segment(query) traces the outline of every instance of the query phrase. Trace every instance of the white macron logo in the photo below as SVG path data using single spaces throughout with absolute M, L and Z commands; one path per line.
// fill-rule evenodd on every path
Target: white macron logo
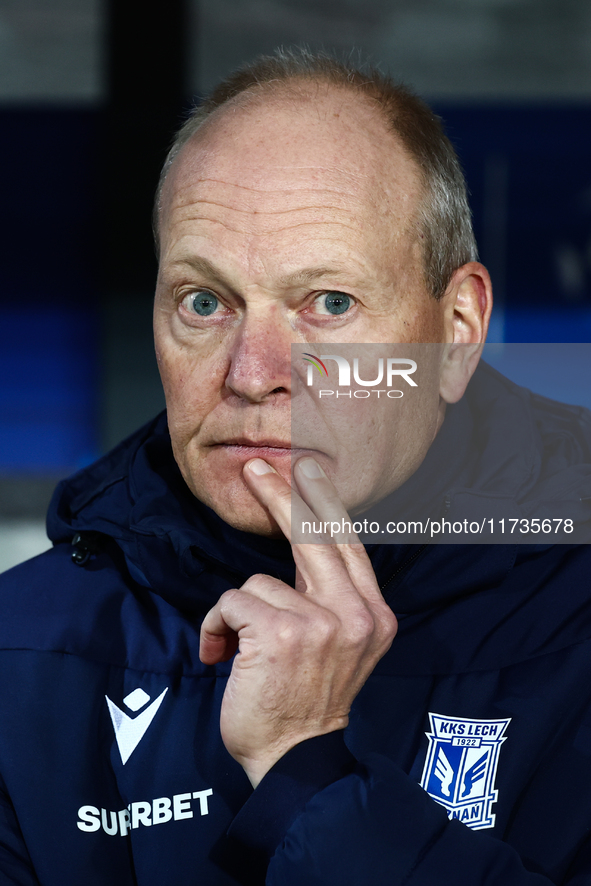
M 133 718 L 113 703 L 109 697 L 105 696 L 112 722 L 117 743 L 124 766 L 145 734 L 159 708 L 168 689 L 168 686 L 153 703 L 137 716 Z M 137 688 L 123 699 L 124 704 L 132 711 L 137 712 L 150 701 L 150 697 L 142 688 Z

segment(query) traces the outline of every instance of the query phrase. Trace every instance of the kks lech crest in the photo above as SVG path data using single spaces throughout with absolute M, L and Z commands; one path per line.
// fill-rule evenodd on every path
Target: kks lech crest
M 430 742 L 420 784 L 432 798 L 446 808 L 449 818 L 459 819 L 472 829 L 492 828 L 495 822 L 495 814 L 490 810 L 498 797 L 495 780 L 501 747 L 506 739 L 504 735 L 511 719 L 481 720 L 450 717 L 429 713 L 431 732 L 426 734 Z

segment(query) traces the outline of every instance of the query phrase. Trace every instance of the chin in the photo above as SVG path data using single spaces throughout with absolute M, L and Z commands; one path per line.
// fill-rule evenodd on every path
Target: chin
M 283 534 L 277 523 L 253 498 L 251 504 L 248 508 L 231 508 L 225 504 L 208 503 L 218 516 L 235 529 L 271 538 L 284 538 Z
M 229 481 L 217 483 L 213 487 L 205 482 L 200 482 L 200 478 L 191 477 L 185 478 L 188 485 L 195 497 L 212 509 L 218 516 L 232 527 L 242 531 L 269 537 L 283 538 L 283 534 L 274 518 L 267 511 L 254 497 L 242 479 L 237 477 L 233 482 Z

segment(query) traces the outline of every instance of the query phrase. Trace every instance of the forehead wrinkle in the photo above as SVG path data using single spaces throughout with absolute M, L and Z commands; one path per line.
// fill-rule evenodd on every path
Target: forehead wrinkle
M 324 228 L 346 228 L 356 233 L 360 230 L 360 225 L 354 225 L 346 221 L 318 219 L 311 220 L 282 225 L 281 227 L 262 228 L 259 224 L 256 228 L 240 227 L 236 227 L 225 221 L 210 216 L 194 215 L 184 217 L 178 224 L 186 222 L 200 221 L 220 226 L 230 232 L 245 235 L 266 235 L 279 234 L 283 232 L 313 225 L 320 225 Z M 260 219 L 261 214 L 256 215 Z M 195 236 L 194 232 L 193 234 L 187 236 Z
M 308 172 L 312 170 L 318 173 L 336 178 L 341 177 L 346 178 L 357 184 L 364 181 L 373 182 L 377 176 L 364 173 L 360 170 L 355 173 L 342 167 L 336 169 L 318 164 L 313 165 L 277 164 L 271 164 L 267 167 L 244 165 L 240 167 L 243 173 L 247 171 L 260 173 L 262 183 L 249 186 L 240 182 L 232 181 L 202 174 L 194 180 L 200 184 L 209 184 L 220 185 L 243 190 L 265 193 L 276 190 L 276 186 L 263 187 L 264 183 L 269 180 L 269 173 L 273 171 L 287 171 L 291 174 L 295 172 Z M 199 166 L 199 162 L 195 161 L 194 165 Z M 297 184 L 292 188 L 297 191 Z M 219 166 L 219 162 L 215 164 Z
M 336 224 L 353 231 L 367 230 L 371 219 L 372 225 L 377 217 L 391 228 L 390 235 L 401 233 L 408 226 L 400 223 L 404 220 L 396 208 L 373 199 L 358 200 L 354 195 L 330 189 L 321 194 L 317 189 L 301 188 L 295 193 L 287 189 L 278 193 L 278 200 L 283 194 L 298 200 L 297 205 L 277 208 L 268 205 L 263 208 L 244 207 L 243 202 L 235 205 L 202 195 L 180 197 L 169 209 L 167 223 L 169 232 L 177 225 L 198 221 L 222 224 L 227 230 L 239 233 L 277 233 L 306 224 L 327 226 Z M 306 221 L 281 224 L 281 217 L 301 218 L 303 214 L 308 216 Z M 234 224 L 229 220 L 233 217 L 252 221 L 252 225 Z M 309 192 L 313 202 L 301 201 L 305 192 Z M 336 199 L 317 202 L 325 194 Z M 269 218 L 269 227 L 264 226 L 264 218 Z M 212 209 L 211 213 L 199 211 L 208 207 Z M 399 208 L 403 209 L 406 205 L 406 199 Z M 333 219 L 327 218 L 325 214 L 332 215 Z M 227 216 L 223 221 L 220 217 Z
M 251 240 L 244 246 L 243 254 L 251 272 L 260 273 L 274 279 L 276 286 L 287 289 L 307 285 L 324 277 L 340 278 L 339 285 L 366 286 L 374 276 L 365 256 L 353 254 L 347 249 L 345 262 L 337 256 L 331 266 L 322 263 L 323 258 L 316 264 L 301 268 L 280 272 L 281 264 L 276 268 L 274 257 L 257 254 L 259 247 Z M 211 260 L 194 252 L 190 249 L 176 256 L 172 255 L 166 262 L 168 269 L 173 272 L 177 268 L 188 267 L 210 279 L 225 283 L 228 279 L 228 268 L 218 262 L 215 257 Z M 328 236 L 324 239 L 330 242 L 334 239 Z M 222 263 L 227 257 L 222 253 Z M 340 245 L 340 239 L 336 238 L 335 242 Z
M 343 166 L 305 165 L 280 165 L 272 163 L 262 166 L 240 165 L 241 181 L 236 181 L 231 169 L 224 169 L 222 178 L 218 175 L 208 174 L 207 166 L 212 165 L 219 170 L 220 160 L 202 163 L 198 155 L 193 157 L 189 156 L 169 183 L 169 202 L 171 206 L 199 200 L 201 191 L 205 200 L 212 191 L 230 201 L 243 205 L 246 197 L 284 200 L 288 196 L 317 195 L 335 196 L 348 202 L 352 201 L 362 204 L 383 205 L 385 200 L 391 203 L 390 182 L 385 183 L 377 168 L 367 172 L 360 168 L 350 170 Z M 270 181 L 274 173 L 278 173 L 277 180 Z M 248 185 L 243 180 L 250 176 L 251 181 Z M 310 177 L 312 171 L 316 177 Z
M 244 213 L 272 214 L 303 209 L 333 208 L 335 203 L 337 208 L 346 207 L 349 211 L 354 205 L 357 212 L 367 212 L 367 208 L 377 209 L 378 201 L 369 193 L 357 194 L 342 188 L 324 186 L 315 188 L 310 186 L 258 189 L 224 184 L 204 189 L 201 180 L 191 191 L 180 188 L 177 198 L 171 201 L 169 213 L 192 204 L 215 205 L 223 209 Z M 273 204 L 280 202 L 283 206 L 287 200 L 304 204 L 278 209 L 273 208 Z M 251 195 L 252 201 L 245 200 L 244 191 Z M 262 199 L 264 208 L 259 208 L 260 202 L 257 197 Z M 323 199 L 327 202 L 322 204 L 315 202 Z M 230 194 L 223 193 L 228 187 Z M 231 194 L 238 190 L 240 194 Z
M 268 216 L 277 216 L 301 212 L 316 210 L 325 211 L 329 208 L 334 210 L 334 207 L 328 207 L 323 204 L 307 204 L 306 206 L 294 207 L 283 209 L 268 209 L 262 210 L 242 209 L 238 207 L 229 207 L 227 204 L 212 200 L 199 200 L 194 203 L 205 206 L 214 206 L 223 210 L 229 210 L 233 212 L 246 215 Z M 177 207 L 180 209 L 193 205 L 193 202 Z M 339 207 L 338 211 L 346 211 Z M 188 218 L 196 218 L 193 216 L 185 216 Z

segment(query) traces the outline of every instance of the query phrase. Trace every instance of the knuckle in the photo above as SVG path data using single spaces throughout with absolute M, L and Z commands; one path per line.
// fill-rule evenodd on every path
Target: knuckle
M 220 597 L 218 601 L 218 606 L 230 605 L 241 598 L 241 591 L 235 587 L 224 592 Z
M 375 620 L 373 615 L 367 608 L 363 607 L 359 612 L 356 618 L 356 626 L 358 634 L 361 639 L 365 640 L 373 636 L 376 626 Z
M 383 612 L 381 618 L 381 622 L 385 633 L 393 639 L 396 634 L 398 627 L 398 621 L 393 611 L 386 605 L 383 608 Z
M 302 559 L 310 561 L 317 561 L 321 563 L 326 562 L 327 557 L 334 557 L 337 545 L 318 541 L 312 543 L 308 542 L 300 543 L 293 543 L 293 549 L 299 553 Z
M 356 612 L 352 614 L 349 621 L 348 642 L 353 648 L 362 649 L 373 649 L 378 651 L 380 657 L 388 650 L 395 636 L 397 628 L 397 622 L 394 612 L 384 603 L 383 606 L 371 608 L 367 606 L 359 607 Z
M 387 605 L 384 605 L 379 615 L 379 636 L 380 642 L 384 647 L 386 651 L 389 647 L 397 634 L 398 622 L 395 615 Z
M 282 619 L 280 624 L 277 624 L 274 634 L 276 639 L 283 650 L 290 651 L 299 646 L 301 641 L 301 636 L 297 628 L 292 619 Z
M 244 598 L 243 592 L 239 589 L 234 588 L 223 593 L 215 607 L 222 615 L 226 614 L 240 606 L 241 603 Z
M 272 643 L 279 655 L 292 661 L 300 659 L 310 647 L 310 643 L 312 636 L 307 620 L 300 617 L 294 613 L 282 611 L 276 615 L 272 630 L 273 638 Z
M 254 575 L 250 576 L 248 580 L 243 584 L 243 587 L 250 585 L 255 585 L 259 584 L 264 583 L 269 580 L 269 576 L 262 573 L 255 573 Z
M 339 631 L 340 623 L 338 619 L 334 614 L 327 611 L 320 617 L 315 620 L 314 629 L 314 633 L 317 639 L 324 645 L 330 645 L 334 640 Z
M 360 541 L 353 542 L 352 540 L 348 542 L 339 543 L 339 548 L 348 554 L 352 559 L 356 559 L 365 562 L 369 561 L 365 546 Z
M 265 589 L 274 586 L 277 581 L 270 576 L 265 574 L 260 573 L 250 576 L 243 584 L 240 590 L 256 594 L 257 591 L 261 591 Z
M 374 635 L 376 626 L 374 618 L 369 609 L 364 606 L 358 606 L 356 611 L 352 612 L 347 622 L 346 639 L 348 645 L 354 648 L 364 648 L 368 646 Z

